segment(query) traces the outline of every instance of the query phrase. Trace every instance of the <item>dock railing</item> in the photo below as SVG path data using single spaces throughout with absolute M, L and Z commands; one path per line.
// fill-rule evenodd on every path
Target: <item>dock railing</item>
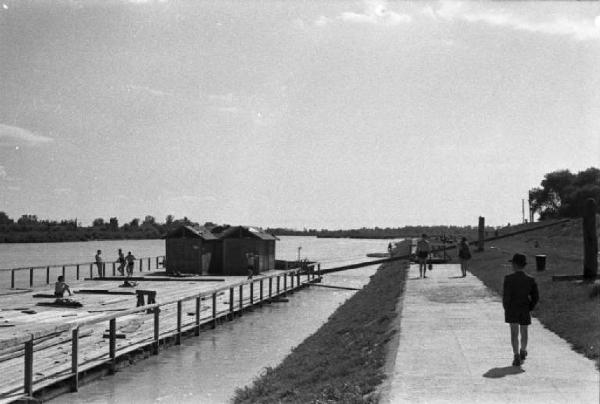
M 75 279 L 80 280 L 82 276 L 89 274 L 89 278 L 93 278 L 95 274 L 99 274 L 96 262 L 83 262 L 85 263 L 67 264 L 59 264 L 43 266 L 30 266 L 4 269 L 0 269 L 0 287 L 8 287 L 8 275 L 10 272 L 10 288 L 23 287 L 27 286 L 31 288 L 37 285 L 47 285 L 55 281 L 58 275 L 62 275 L 66 281 Z M 164 261 L 164 256 L 136 258 L 134 267 L 134 271 L 143 272 L 161 269 Z M 112 272 L 112 276 L 116 275 L 119 263 L 115 261 L 103 262 L 102 272 L 105 277 L 107 273 Z M 44 282 L 40 284 L 40 272 L 45 275 Z
M 18 360 L 23 356 L 23 382 L 7 391 L 0 391 L 0 402 L 9 402 L 31 398 L 36 391 L 60 382 L 67 382 L 71 391 L 78 391 L 80 373 L 101 366 L 108 366 L 109 373 L 115 373 L 118 356 L 143 348 L 149 348 L 153 355 L 159 354 L 161 342 L 165 343 L 167 339 L 174 340 L 175 345 L 180 344 L 182 333 L 192 331 L 197 337 L 202 326 L 208 323 L 211 328 L 215 328 L 220 318 L 232 320 L 236 314 L 241 315 L 244 309 L 254 305 L 261 305 L 265 302 L 271 302 L 279 296 L 283 296 L 309 283 L 319 280 L 321 273 L 319 263 L 307 269 L 296 268 L 270 275 L 258 275 L 249 279 L 200 293 L 196 293 L 159 303 L 150 304 L 96 317 L 50 327 L 41 327 L 32 332 L 0 340 L 0 353 L 17 349 L 23 352 L 10 360 Z M 117 321 L 123 317 L 143 313 L 153 315 L 151 329 L 146 336 L 117 346 Z M 81 331 L 83 327 L 97 326 L 103 323 L 108 323 L 108 344 L 108 350 L 85 361 L 79 361 L 82 352 Z M 50 374 L 39 376 L 35 369 L 34 355 L 70 341 L 71 365 L 54 365 Z M 183 321 L 183 303 L 194 302 L 194 318 L 188 322 Z M 54 343 L 47 344 L 49 337 L 57 339 L 59 334 L 70 333 L 67 337 Z M 208 316 L 201 317 L 202 304 L 209 304 Z M 217 297 L 229 294 L 221 304 L 224 309 L 219 310 Z M 46 345 L 41 348 L 34 345 L 42 339 Z M 160 327 L 163 321 L 171 327 Z

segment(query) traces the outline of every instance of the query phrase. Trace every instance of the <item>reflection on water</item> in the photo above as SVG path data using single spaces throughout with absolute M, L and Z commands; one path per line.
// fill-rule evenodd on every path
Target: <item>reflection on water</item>
M 296 346 L 320 327 L 334 310 L 355 292 L 351 291 L 313 287 L 297 292 L 290 296 L 289 302 L 266 305 L 212 330 L 203 331 L 200 336 L 185 339 L 181 346 L 168 348 L 158 355 L 142 361 L 98 382 L 82 387 L 79 392 L 58 397 L 54 402 L 77 403 L 142 403 L 155 402 L 178 403 L 225 403 L 231 398 L 236 388 L 249 384 L 265 367 L 277 365 Z M 352 286 L 356 287 L 366 284 L 377 267 L 368 267 L 329 275 L 324 278 L 324 284 Z

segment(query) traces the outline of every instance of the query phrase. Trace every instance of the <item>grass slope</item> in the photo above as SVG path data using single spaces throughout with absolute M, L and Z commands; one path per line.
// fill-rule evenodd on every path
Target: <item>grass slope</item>
M 304 341 L 275 369 L 267 368 L 261 376 L 255 380 L 252 386 L 237 390 L 233 403 L 322 403 L 329 402 L 362 403 L 377 402 L 375 390 L 384 378 L 383 369 L 386 357 L 386 345 L 397 331 L 390 328 L 396 315 L 395 310 L 397 301 L 403 292 L 407 273 L 407 264 L 403 262 L 393 262 L 381 266 L 371 279 L 370 283 L 340 306 L 324 325 L 315 333 Z
M 507 261 L 514 252 L 521 252 L 527 255 L 528 264 L 525 270 L 536 278 L 540 291 L 540 301 L 533 313 L 545 326 L 569 342 L 575 350 L 590 358 L 598 361 L 600 352 L 600 334 L 599 295 L 592 296 L 598 288 L 598 284 L 584 283 L 580 281 L 552 281 L 552 275 L 563 274 L 583 275 L 583 236 L 581 219 L 558 225 L 486 243 L 484 252 L 474 254 L 471 264 L 471 272 L 482 280 L 487 286 L 501 294 L 504 276 L 510 272 L 510 265 Z M 545 272 L 536 272 L 535 257 L 538 253 L 547 255 Z M 535 335 L 532 341 L 535 345 Z

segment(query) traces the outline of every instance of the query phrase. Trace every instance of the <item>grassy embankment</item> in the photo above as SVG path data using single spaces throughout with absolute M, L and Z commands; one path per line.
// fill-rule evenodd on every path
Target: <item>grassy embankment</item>
M 507 261 L 515 251 L 527 254 L 528 264 L 525 270 L 536 278 L 540 291 L 540 301 L 533 313 L 545 326 L 569 342 L 575 350 L 598 362 L 600 351 L 600 325 L 599 306 L 600 300 L 597 294 L 592 298 L 593 288 L 598 288 L 598 281 L 594 284 L 577 281 L 552 281 L 552 275 L 565 274 L 583 275 L 583 236 L 581 218 L 570 222 L 498 240 L 487 242 L 483 253 L 474 253 L 470 270 L 489 287 L 501 294 L 504 276 L 510 272 L 510 265 Z M 535 255 L 547 254 L 546 271 L 536 272 Z M 536 337 L 532 335 L 533 343 Z
M 384 378 L 383 367 L 386 357 L 387 344 L 398 330 L 390 329 L 396 315 L 395 310 L 397 301 L 403 292 L 407 273 L 407 263 L 397 261 L 382 265 L 371 279 L 370 283 L 341 306 L 318 331 L 304 341 L 276 368 L 267 368 L 261 376 L 255 380 L 252 386 L 237 390 L 234 399 L 234 403 L 272 403 L 281 402 L 290 403 L 329 402 L 360 403 L 377 402 L 376 388 Z

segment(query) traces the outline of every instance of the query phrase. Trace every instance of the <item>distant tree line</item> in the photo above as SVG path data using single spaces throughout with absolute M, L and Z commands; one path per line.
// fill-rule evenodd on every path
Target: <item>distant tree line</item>
M 76 219 L 71 219 L 58 221 L 50 220 L 40 220 L 36 215 L 26 214 L 15 221 L 4 212 L 0 212 L 0 243 L 47 242 L 100 240 L 117 239 L 156 239 L 163 236 L 173 229 L 181 225 L 189 225 L 194 226 L 198 224 L 185 217 L 181 219 L 175 219 L 173 215 L 168 215 L 163 223 L 159 223 L 152 215 L 145 216 L 144 220 L 137 218 L 121 225 L 116 217 L 110 217 L 107 222 L 102 218 L 94 219 L 91 226 L 81 226 Z M 209 222 L 205 224 L 213 224 Z
M 476 239 L 478 235 L 478 230 L 477 226 L 448 226 L 440 225 L 436 226 L 408 226 L 393 228 L 388 227 L 384 228 L 377 227 L 373 228 L 363 228 L 346 230 L 308 229 L 299 230 L 284 228 L 267 228 L 266 231 L 273 234 L 278 235 L 315 236 L 325 238 L 357 238 L 380 239 L 388 239 L 414 237 L 419 237 L 423 234 L 426 234 L 433 239 L 451 241 L 455 241 L 459 238 L 464 236 L 472 240 Z M 496 232 L 499 228 L 486 226 L 485 230 L 489 235 Z
M 600 169 L 592 167 L 574 174 L 567 170 L 562 170 L 554 171 L 545 175 L 539 187 L 534 188 L 529 191 L 529 201 L 532 212 L 539 214 L 541 220 L 553 218 L 569 218 L 581 216 L 583 211 L 583 205 L 586 199 L 591 198 L 595 199 L 599 207 L 600 214 Z

